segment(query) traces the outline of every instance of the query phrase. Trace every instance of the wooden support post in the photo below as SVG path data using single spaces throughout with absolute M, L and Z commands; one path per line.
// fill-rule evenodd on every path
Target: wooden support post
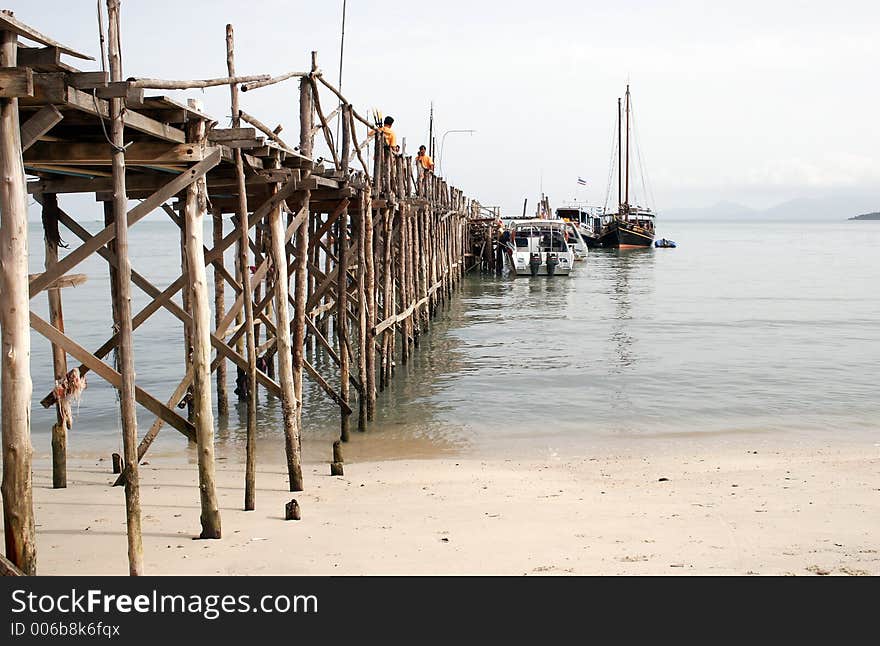
M 53 488 L 66 488 L 67 484 L 66 473 L 67 435 L 72 423 L 72 415 L 69 401 L 65 398 L 56 401 L 56 422 L 52 428 L 51 446 L 52 450 Z M 60 235 L 58 227 L 58 211 L 57 194 L 44 194 L 42 205 L 42 220 L 44 231 L 45 257 L 45 267 L 48 272 L 58 261 L 58 249 L 60 242 Z M 51 325 L 64 333 L 64 324 L 61 288 L 49 288 L 47 292 Z M 67 372 L 66 352 L 56 344 L 52 344 L 53 374 L 56 383 L 66 378 Z
M 2 332 L 2 446 L 3 463 L 2 486 L 6 557 L 13 567 L 28 575 L 36 574 L 36 549 L 31 470 L 32 452 L 30 433 L 30 404 L 32 389 L 30 370 L 30 352 L 28 272 L 28 226 L 25 178 L 22 159 L 18 98 L 0 98 L 0 208 L 0 292 L 0 325 Z M 13 68 L 17 65 L 17 34 L 4 30 L 0 35 L 0 67 Z
M 237 182 L 237 208 L 238 224 L 241 237 L 239 248 L 240 279 L 244 296 L 244 307 L 245 341 L 248 365 L 247 376 L 247 414 L 245 495 L 244 510 L 250 511 L 255 509 L 256 447 L 256 400 L 257 394 L 256 345 L 254 329 L 253 294 L 250 271 L 249 254 L 249 219 L 246 184 L 241 149 L 235 148 L 234 154 Z M 227 67 L 230 78 L 235 76 L 233 27 L 228 23 L 226 30 Z M 232 126 L 239 127 L 240 123 L 238 100 L 239 86 L 230 84 L 233 121 Z
M 215 317 L 215 331 L 219 325 L 224 315 L 225 309 L 225 283 L 221 273 L 224 268 L 224 258 L 222 254 L 214 263 L 214 295 Z M 217 409 L 220 417 L 228 416 L 227 365 L 225 358 L 220 356 L 216 371 Z M 222 213 L 221 209 L 213 208 L 212 213 L 212 228 L 214 249 L 218 249 L 223 238 L 223 226 Z
M 340 395 L 343 401 L 348 405 L 349 395 L 349 358 L 350 360 L 347 343 L 348 325 L 348 251 L 349 247 L 348 232 L 348 212 L 344 211 L 338 219 L 338 232 L 337 236 L 338 244 L 337 290 L 336 301 L 336 328 L 338 343 L 338 351 L 340 358 Z M 344 442 L 349 441 L 349 427 L 350 415 L 342 409 L 340 421 L 340 439 Z
M 271 248 L 271 258 L 274 269 L 275 334 L 278 361 L 278 371 L 281 390 L 282 412 L 289 483 L 290 491 L 301 491 L 303 487 L 299 420 L 297 414 L 298 402 L 295 389 L 293 369 L 293 351 L 291 346 L 290 321 L 288 298 L 289 292 L 289 280 L 287 258 L 285 249 L 286 245 L 285 227 L 282 222 L 281 205 L 271 210 L 268 217 Z M 276 184 L 272 192 L 276 192 L 280 186 Z M 280 166 L 276 158 L 276 167 Z M 308 226 L 308 218 L 304 226 Z
M 301 520 L 301 509 L 296 499 L 291 499 L 285 506 L 285 520 Z
M 210 309 L 204 253 L 203 233 L 204 219 L 207 209 L 206 181 L 202 178 L 187 188 L 185 202 L 185 255 L 189 281 L 189 301 L 192 323 L 189 327 L 190 335 L 189 344 L 193 374 L 192 395 L 192 421 L 196 430 L 201 511 L 200 520 L 202 529 L 200 537 L 204 539 L 219 539 L 221 535 L 221 521 L 215 483 L 214 440 L 214 422 L 211 398 L 211 338 Z M 190 143 L 203 144 L 205 137 L 205 121 L 193 120 L 187 124 L 187 136 Z M 188 106 L 198 111 L 202 110 L 200 102 L 190 100 Z
M 113 185 L 113 215 L 115 222 L 115 237 L 118 266 L 113 292 L 116 303 L 115 311 L 118 317 L 113 321 L 118 328 L 119 342 L 117 350 L 121 377 L 120 400 L 123 435 L 123 455 L 128 475 L 125 482 L 126 511 L 128 542 L 129 570 L 131 575 L 143 574 L 143 555 L 138 464 L 137 455 L 137 424 L 135 404 L 135 375 L 132 341 L 131 296 L 131 268 L 128 253 L 128 218 L 125 179 L 124 120 L 124 99 L 114 98 L 109 100 L 111 121 L 110 138 L 113 146 L 112 163 Z M 120 0 L 107 0 L 109 45 L 108 50 L 111 82 L 123 81 L 120 38 Z
M 307 214 L 297 233 L 295 254 L 295 307 L 292 342 L 293 356 L 293 374 L 297 407 L 298 428 L 302 428 L 302 376 L 304 364 L 304 346 L 306 307 L 308 296 L 308 271 L 307 266 L 309 246 L 309 218 Z M 300 153 L 310 159 L 313 151 L 313 108 L 311 100 L 311 87 L 308 78 L 302 77 L 300 84 Z M 311 192 L 307 190 L 300 193 L 299 208 L 300 213 L 309 214 Z M 316 71 L 313 52 L 312 72 Z M 308 173 L 303 173 L 306 178 Z
M 112 474 L 121 474 L 123 465 L 122 458 L 119 453 L 114 453 L 111 455 L 112 469 Z
M 363 383 L 366 392 L 367 406 L 367 420 L 372 421 L 375 415 L 376 393 L 376 369 L 375 364 L 376 354 L 375 331 L 377 308 L 375 269 L 374 224 L 372 201 L 372 187 L 368 183 L 364 188 L 362 208 L 364 231 L 364 240 L 363 245 L 365 274 L 364 279 L 366 296 L 365 300 L 366 308 L 366 379 Z
M 408 236 L 407 209 L 406 204 L 402 203 L 399 210 L 398 249 L 397 259 L 398 291 L 400 299 L 400 311 L 405 312 L 408 306 L 407 271 L 407 254 Z M 408 333 L 408 322 L 405 318 L 398 326 L 401 334 L 401 362 L 406 366 L 409 356 Z
M 365 432 L 367 419 L 367 364 L 368 338 L 367 334 L 368 308 L 366 297 L 366 262 L 365 223 L 369 215 L 368 211 L 370 207 L 369 203 L 365 198 L 365 194 L 369 195 L 369 187 L 360 194 L 359 213 L 357 220 L 358 250 L 357 262 L 358 330 L 358 375 L 360 383 L 359 398 L 358 432 Z

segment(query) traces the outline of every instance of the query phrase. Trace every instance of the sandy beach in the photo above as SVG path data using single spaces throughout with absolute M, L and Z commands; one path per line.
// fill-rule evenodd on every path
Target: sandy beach
M 346 462 L 344 477 L 330 477 L 328 464 L 311 462 L 306 467 L 306 492 L 288 493 L 283 466 L 263 466 L 259 473 L 256 512 L 241 511 L 243 468 L 224 459 L 217 470 L 224 539 L 200 541 L 196 465 L 167 459 L 146 460 L 141 472 L 145 561 L 147 574 L 267 575 L 276 574 L 697 575 L 880 575 L 880 445 L 869 441 L 844 443 L 745 436 L 694 440 L 688 437 L 622 442 L 590 449 L 590 454 L 562 455 L 547 451 L 526 456 L 483 460 L 473 456 Z M 50 465 L 42 457 L 35 462 L 34 485 L 40 575 L 127 574 L 123 489 L 111 487 L 110 460 L 80 458 L 70 463 L 68 490 L 52 490 Z M 294 496 L 302 504 L 302 521 L 283 521 L 284 504 Z

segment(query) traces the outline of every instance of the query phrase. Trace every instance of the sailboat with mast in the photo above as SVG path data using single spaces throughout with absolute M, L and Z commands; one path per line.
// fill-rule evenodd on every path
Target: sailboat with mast
M 621 99 L 618 98 L 618 211 L 604 217 L 599 239 L 602 246 L 608 248 L 635 248 L 652 247 L 655 233 L 654 220 L 655 214 L 648 208 L 630 204 L 630 123 L 631 101 L 629 84 L 625 96 L 625 107 L 621 107 Z M 625 154 L 624 152 L 622 123 L 624 118 L 621 112 L 625 112 Z

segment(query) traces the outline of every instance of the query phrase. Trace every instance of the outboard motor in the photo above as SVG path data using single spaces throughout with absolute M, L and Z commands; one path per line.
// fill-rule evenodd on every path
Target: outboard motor
M 556 267 L 559 263 L 558 254 L 554 253 L 548 253 L 546 261 L 547 273 L 548 276 L 554 276 Z
M 531 275 L 533 277 L 538 275 L 539 269 L 542 263 L 541 254 L 534 252 L 530 254 L 530 260 L 529 264 Z

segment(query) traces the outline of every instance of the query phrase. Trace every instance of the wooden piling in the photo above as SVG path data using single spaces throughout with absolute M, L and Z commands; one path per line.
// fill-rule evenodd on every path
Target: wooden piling
M 30 404 L 32 389 L 29 363 L 30 359 L 27 205 L 17 98 L 0 98 L 0 218 L 0 290 L 0 322 L 2 326 L 2 437 L 3 460 L 2 489 L 6 556 L 12 565 L 28 575 L 36 574 L 36 550 L 31 473 L 32 449 L 30 434 Z M 15 68 L 17 63 L 17 34 L 4 30 L 0 35 L 0 67 Z
M 72 420 L 70 404 L 66 398 L 56 400 L 56 421 L 52 428 L 51 448 L 52 452 L 53 488 L 66 488 L 67 436 Z M 58 250 L 60 242 L 57 195 L 47 194 L 42 197 L 42 220 L 44 232 L 45 267 L 48 272 L 58 262 Z M 47 292 L 49 307 L 50 323 L 59 331 L 64 332 L 64 323 L 61 288 L 49 288 Z M 66 352 L 55 343 L 51 344 L 53 364 L 53 375 L 56 384 L 66 379 L 67 371 Z
M 222 253 L 215 262 L 214 272 L 213 270 L 214 287 L 215 329 L 221 324 L 225 311 L 225 282 L 220 270 L 225 266 Z M 217 359 L 216 376 L 217 408 L 219 417 L 224 417 L 228 415 L 227 368 L 226 358 L 221 355 Z M 222 209 L 212 208 L 212 231 L 214 248 L 219 248 L 223 237 L 223 228 Z
M 238 192 L 237 207 L 238 226 L 241 238 L 239 242 L 239 262 L 241 269 L 241 286 L 243 291 L 245 339 L 248 366 L 247 371 L 247 411 L 245 491 L 244 510 L 250 511 L 255 509 L 256 479 L 256 407 L 257 403 L 256 348 L 254 325 L 253 294 L 249 259 L 250 255 L 248 240 L 250 225 L 249 220 L 247 190 L 241 149 L 235 147 L 234 156 Z M 227 68 L 230 77 L 235 77 L 234 46 L 234 34 L 232 24 L 226 24 L 226 35 Z M 233 128 L 239 127 L 240 121 L 238 102 L 238 85 L 230 84 Z
M 123 98 L 111 98 L 110 103 L 110 138 L 112 146 L 113 214 L 115 225 L 115 245 L 118 264 L 113 289 L 116 305 L 117 318 L 114 322 L 118 330 L 118 361 L 121 378 L 120 397 L 123 437 L 123 453 L 126 471 L 125 488 L 129 567 L 130 575 L 139 575 L 143 573 L 143 555 L 137 445 L 137 423 L 135 405 L 135 374 L 132 341 L 131 288 L 131 268 L 128 252 L 128 222 L 125 165 Z M 111 82 L 121 82 L 123 78 L 120 43 L 120 0 L 107 0 L 108 16 L 108 53 Z
M 191 366 L 193 371 L 192 396 L 192 421 L 196 430 L 201 513 L 200 518 L 202 530 L 200 537 L 204 539 L 219 539 L 221 535 L 221 521 L 215 483 L 214 444 L 214 421 L 211 397 L 211 335 L 210 310 L 204 253 L 203 234 L 204 218 L 207 211 L 207 196 L 204 178 L 187 187 L 185 202 L 185 255 L 189 281 L 191 324 L 190 329 Z M 201 120 L 193 120 L 186 126 L 189 142 L 202 146 L 205 138 L 205 123 Z M 201 104 L 191 100 L 189 106 L 197 110 L 201 109 Z
M 336 329 L 339 348 L 340 366 L 340 397 L 347 406 L 349 398 L 349 380 L 350 376 L 349 355 L 347 344 L 348 324 L 348 261 L 349 236 L 348 231 L 348 214 L 346 209 L 337 220 L 338 232 L 337 237 L 339 244 L 337 275 L 336 318 Z M 350 414 L 343 408 L 340 412 L 340 439 L 344 442 L 348 442 L 350 438 L 349 431 Z
M 278 372 L 281 388 L 282 420 L 284 432 L 289 484 L 291 490 L 302 483 L 303 478 L 301 460 L 299 420 L 297 416 L 298 401 L 295 390 L 293 366 L 293 351 L 291 343 L 289 305 L 288 301 L 289 289 L 289 280 L 287 259 L 285 250 L 286 244 L 285 228 L 282 222 L 281 204 L 269 212 L 270 255 L 274 269 L 275 337 L 278 360 Z M 276 194 L 280 186 L 276 184 L 272 192 Z

